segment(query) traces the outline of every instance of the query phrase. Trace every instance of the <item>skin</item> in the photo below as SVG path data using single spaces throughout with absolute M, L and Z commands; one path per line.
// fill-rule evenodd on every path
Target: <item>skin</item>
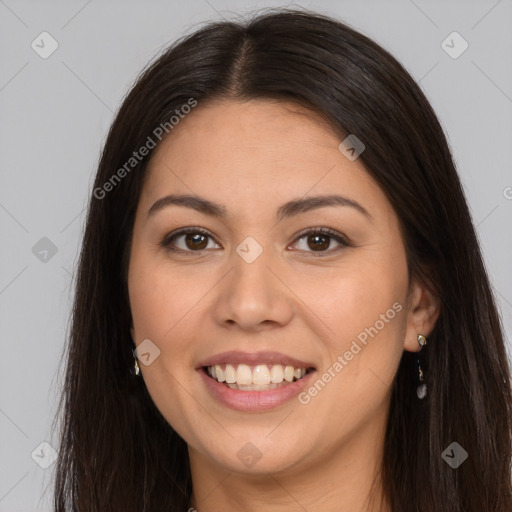
M 150 365 L 139 364 L 148 392 L 165 418 L 188 444 L 194 491 L 191 505 L 200 512 L 224 510 L 249 511 L 388 511 L 387 504 L 380 506 L 381 491 L 376 468 L 380 465 L 390 398 L 390 390 L 403 350 L 418 352 L 417 335 L 431 333 L 439 312 L 439 301 L 425 286 L 409 278 L 398 219 L 384 193 L 366 171 L 360 158 L 350 162 L 338 149 L 341 139 L 321 118 L 294 104 L 270 100 L 226 101 L 198 105 L 159 146 L 150 163 L 136 214 L 128 280 L 133 323 L 131 333 L 136 345 L 149 338 L 161 351 Z M 386 323 L 329 383 L 304 406 L 296 398 L 271 410 L 243 412 L 233 410 L 213 400 L 195 368 L 207 357 L 229 350 L 254 351 L 273 350 L 314 363 L 319 378 L 345 352 L 360 333 L 374 324 L 397 302 L 402 310 Z M 336 193 L 356 201 L 370 213 L 372 220 L 350 206 L 321 207 L 277 222 L 276 209 L 290 200 Z M 174 204 L 147 216 L 153 202 L 170 193 L 197 195 L 226 206 L 227 214 L 223 220 Z M 199 248 L 183 236 L 174 239 L 174 246 L 189 253 L 177 255 L 160 245 L 165 236 L 184 227 L 201 227 L 211 234 Z M 348 238 L 351 244 L 345 247 L 327 236 L 320 251 L 308 235 L 296 236 L 301 230 L 326 226 Z M 264 249 L 261 255 L 249 265 L 235 249 L 249 235 Z M 249 469 L 236 455 L 248 441 L 257 447 L 262 457 Z M 369 497 L 375 475 L 374 502 Z

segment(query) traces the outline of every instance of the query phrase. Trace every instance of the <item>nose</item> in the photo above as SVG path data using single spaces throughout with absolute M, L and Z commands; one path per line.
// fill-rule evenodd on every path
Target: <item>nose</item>
M 219 284 L 216 290 L 217 296 L 213 306 L 213 312 L 216 322 L 224 327 L 237 327 L 246 331 L 256 332 L 283 326 L 290 322 L 293 316 L 294 309 L 292 293 L 278 276 L 279 272 L 274 269 L 279 266 L 272 263 L 271 251 L 264 250 L 260 256 L 253 261 L 246 260 L 234 251 L 232 257 L 232 267 L 228 274 Z

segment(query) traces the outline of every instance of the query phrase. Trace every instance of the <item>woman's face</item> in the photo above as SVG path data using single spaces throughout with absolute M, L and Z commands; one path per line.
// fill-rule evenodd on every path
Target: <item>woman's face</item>
M 152 158 L 136 214 L 129 270 L 129 295 L 133 319 L 132 335 L 137 347 L 143 379 L 158 410 L 189 445 L 191 464 L 246 473 L 287 472 L 318 466 L 336 454 L 363 453 L 362 446 L 373 451 L 383 439 L 391 387 L 403 350 L 418 351 L 417 334 L 431 328 L 420 314 L 422 290 L 415 285 L 409 288 L 406 258 L 396 213 L 359 158 L 352 160 L 339 150 L 341 140 L 319 119 L 296 106 L 267 100 L 200 104 L 173 129 L 172 135 L 163 141 Z M 216 366 L 215 377 L 230 380 L 230 386 L 213 378 L 206 367 Z

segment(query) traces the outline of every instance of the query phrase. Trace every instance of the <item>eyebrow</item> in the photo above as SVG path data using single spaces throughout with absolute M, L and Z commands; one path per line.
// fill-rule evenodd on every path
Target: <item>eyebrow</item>
M 340 195 L 325 195 L 321 196 L 314 196 L 290 201 L 279 207 L 276 216 L 278 221 L 298 215 L 319 208 L 333 206 L 341 206 L 350 207 L 356 210 L 371 220 L 373 220 L 372 215 L 360 204 L 356 201 Z M 186 207 L 207 215 L 224 219 L 227 213 L 226 207 L 201 197 L 192 195 L 177 195 L 171 194 L 158 199 L 150 208 L 147 212 L 147 217 L 150 217 L 165 208 L 172 205 Z

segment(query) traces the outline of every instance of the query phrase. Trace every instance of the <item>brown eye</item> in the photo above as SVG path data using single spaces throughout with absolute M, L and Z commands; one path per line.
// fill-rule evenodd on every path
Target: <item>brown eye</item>
M 198 249 L 200 250 L 205 248 L 208 244 L 207 236 L 199 233 L 194 234 L 188 234 L 184 235 L 185 239 L 185 244 L 189 249 L 194 250 Z
M 308 235 L 307 240 L 308 246 L 312 249 L 316 251 L 318 250 L 322 251 L 329 248 L 330 242 L 330 237 L 320 234 L 316 234 L 312 235 Z
M 219 248 L 218 244 L 215 243 L 211 235 L 199 228 L 186 228 L 165 237 L 161 244 L 166 249 L 173 252 L 189 253 L 196 252 L 200 252 L 206 249 Z
M 295 243 L 300 251 L 312 253 L 315 255 L 328 255 L 351 245 L 344 236 L 328 228 L 315 228 L 300 233 Z M 337 244 L 337 247 L 332 248 L 333 244 Z

